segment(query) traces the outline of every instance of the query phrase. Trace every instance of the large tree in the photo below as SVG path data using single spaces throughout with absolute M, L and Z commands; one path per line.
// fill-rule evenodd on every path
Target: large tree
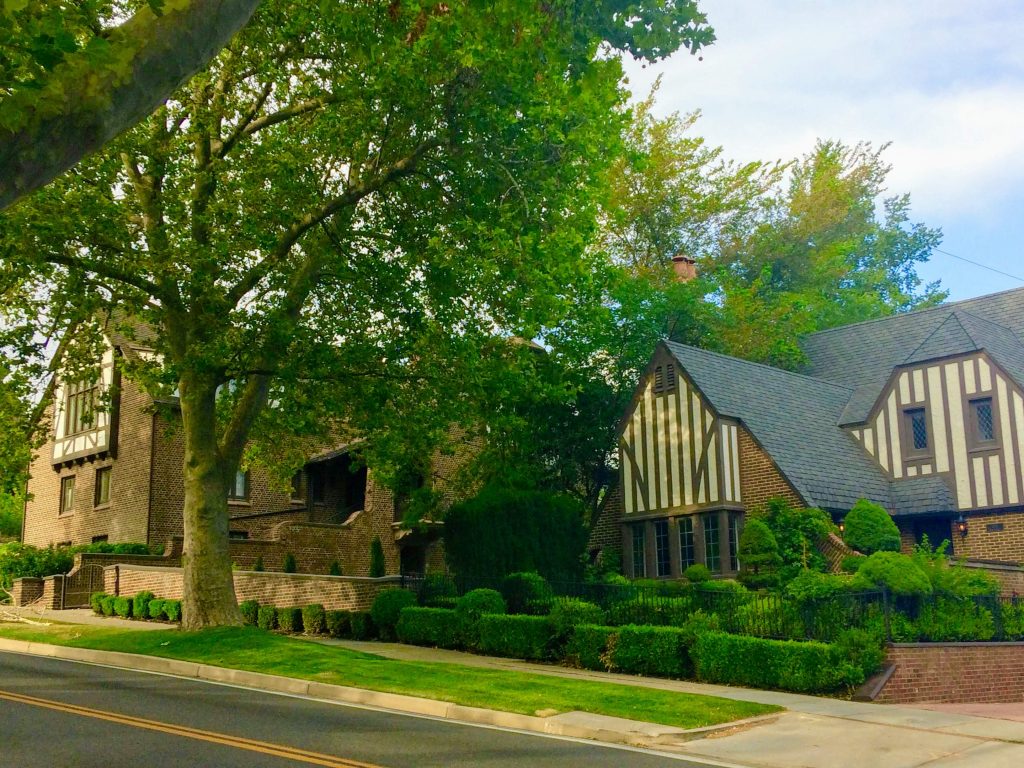
M 117 0 L 6 0 L 0 4 L 0 210 L 43 185 L 151 113 L 191 76 L 204 67 L 250 18 L 260 0 L 151 0 L 145 3 Z
M 462 393 L 480 376 L 481 348 L 503 334 L 530 338 L 565 311 L 594 267 L 584 248 L 595 219 L 594 192 L 603 184 L 606 159 L 616 156 L 622 117 L 619 62 L 609 48 L 650 59 L 711 42 L 712 34 L 692 2 L 623 2 L 370 3 L 341 5 L 330 14 L 297 13 L 293 3 L 267 1 L 233 44 L 152 117 L 57 182 L 0 218 L 3 265 L 18 278 L 22 301 L 116 308 L 120 332 L 131 336 L 143 323 L 155 352 L 126 371 L 154 393 L 177 391 L 185 449 L 185 627 L 238 623 L 228 552 L 227 490 L 247 448 L 264 436 L 279 451 L 289 435 L 324 435 L 340 428 L 378 437 L 371 450 L 384 451 L 397 430 L 385 428 L 399 419 L 409 433 L 434 434 L 461 411 Z

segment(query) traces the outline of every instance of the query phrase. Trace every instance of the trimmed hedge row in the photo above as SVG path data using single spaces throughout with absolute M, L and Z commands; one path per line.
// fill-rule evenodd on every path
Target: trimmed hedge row
M 102 592 L 92 593 L 89 601 L 91 609 L 98 615 L 145 620 L 164 620 L 176 623 L 181 621 L 181 600 L 163 600 L 155 598 L 152 592 L 144 591 L 132 597 L 109 595 Z
M 310 635 L 328 635 L 337 638 L 363 640 L 377 637 L 377 631 L 369 612 L 357 612 L 334 610 L 327 611 L 322 604 L 312 604 L 301 607 L 278 608 L 268 605 L 260 605 L 256 600 L 242 602 L 239 607 L 246 625 L 255 626 L 267 630 L 278 630 L 291 633 L 304 633 Z

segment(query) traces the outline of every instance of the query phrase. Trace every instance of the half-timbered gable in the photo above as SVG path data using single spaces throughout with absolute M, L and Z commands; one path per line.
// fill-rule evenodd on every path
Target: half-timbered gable
M 116 451 L 116 434 L 117 392 L 115 384 L 117 373 L 114 363 L 115 348 L 105 337 L 104 352 L 95 376 L 83 381 L 58 381 L 54 394 L 52 463 L 56 465 L 86 458 L 104 455 Z

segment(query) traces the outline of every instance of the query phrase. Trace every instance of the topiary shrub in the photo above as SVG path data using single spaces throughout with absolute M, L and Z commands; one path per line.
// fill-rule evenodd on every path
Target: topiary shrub
M 564 658 L 569 665 L 579 668 L 600 671 L 609 671 L 606 653 L 611 638 L 618 634 L 619 628 L 606 626 L 592 625 L 578 625 L 573 628 L 565 649 Z
M 277 625 L 277 611 L 274 606 L 262 605 L 258 607 L 257 616 L 257 626 L 262 629 L 269 630 L 275 629 Z
M 322 604 L 311 604 L 302 607 L 302 625 L 306 633 L 312 635 L 326 633 L 326 613 Z
M 164 611 L 164 599 L 152 599 L 148 605 L 148 614 L 150 619 L 157 620 L 162 620 L 166 618 Z
M 766 689 L 776 689 L 804 693 L 823 693 L 861 684 L 864 680 L 863 671 L 851 662 L 839 646 L 816 642 L 783 641 L 712 632 L 699 635 L 691 651 L 698 679 L 704 682 L 731 684 Z
M 514 572 L 536 572 L 551 580 L 574 581 L 582 577 L 588 533 L 584 524 L 585 513 L 580 502 L 570 496 L 542 491 L 523 491 L 490 485 L 474 498 L 453 506 L 445 516 L 445 555 L 449 566 L 460 578 L 485 579 Z
M 248 626 L 257 626 L 259 610 L 260 606 L 257 600 L 247 600 L 239 603 L 239 609 L 243 619 L 244 624 Z
M 929 594 L 933 591 L 927 576 L 913 558 L 896 552 L 875 552 L 864 560 L 853 579 L 852 586 L 857 589 L 868 590 L 886 588 L 894 595 L 902 597 L 916 597 Z
M 175 623 L 180 622 L 182 615 L 182 605 L 180 600 L 164 600 L 163 611 L 168 621 L 175 622 Z
M 351 612 L 344 610 L 331 610 L 326 612 L 325 620 L 327 633 L 332 637 L 337 638 L 346 638 L 351 637 L 352 632 L 351 627 Z
M 693 564 L 685 569 L 683 573 L 684 578 L 691 583 L 697 584 L 711 581 L 712 577 L 711 571 L 704 564 Z
M 454 608 L 458 595 L 457 589 L 454 581 L 444 574 L 427 574 L 423 580 L 418 595 L 418 601 L 420 605 L 428 607 L 437 607 Z
M 334 560 L 330 563 L 329 568 L 328 575 L 335 576 L 342 576 L 343 574 L 340 562 L 338 560 Z
M 621 627 L 608 646 L 607 657 L 612 670 L 633 674 L 678 678 L 692 675 L 692 668 L 687 645 L 688 634 L 686 630 L 674 627 L 640 626 L 630 625 Z
M 755 518 L 747 520 L 739 540 L 738 556 L 740 564 L 737 580 L 749 589 L 764 589 L 777 586 L 779 582 L 778 570 L 781 565 L 778 544 L 774 535 L 765 522 Z
M 478 625 L 480 617 L 486 614 L 506 614 L 506 605 L 504 599 L 500 593 L 492 589 L 483 588 L 470 591 L 457 601 L 455 610 L 457 622 L 456 631 L 458 644 L 467 649 L 476 649 L 479 644 Z
M 122 618 L 130 618 L 132 614 L 132 601 L 125 596 L 114 597 L 113 608 L 116 615 Z
M 132 603 L 132 615 L 137 618 L 142 619 L 149 619 L 148 608 L 148 604 L 155 596 L 151 591 L 141 591 L 134 596 Z
M 401 642 L 415 645 L 450 649 L 457 647 L 458 637 L 455 611 L 449 608 L 415 607 L 402 608 L 396 628 L 397 637 Z
M 370 557 L 369 576 L 375 578 L 385 577 L 386 573 L 386 562 L 382 543 L 379 537 L 375 537 L 371 542 L 370 553 Z
M 102 615 L 109 617 L 114 615 L 114 605 L 115 597 L 111 595 L 107 595 L 100 600 Z
M 553 605 L 549 617 L 553 630 L 556 646 L 562 646 L 570 637 L 574 628 L 579 625 L 602 625 L 605 620 L 605 613 L 598 605 L 576 598 L 567 598 L 556 601 Z
M 500 590 L 506 602 L 510 613 L 519 614 L 542 615 L 549 612 L 554 596 L 553 592 L 549 584 L 540 574 L 533 572 L 521 572 L 508 575 L 501 581 Z
M 883 507 L 861 498 L 845 516 L 843 539 L 848 546 L 866 555 L 882 551 L 896 552 L 900 551 L 900 531 L 887 511 Z
M 256 561 L 252 569 L 255 572 L 265 572 L 265 567 L 263 561 L 262 556 L 258 556 Z
M 300 633 L 303 629 L 301 608 L 295 607 L 277 608 L 277 625 L 280 630 L 291 633 Z
M 351 612 L 350 617 L 350 626 L 352 639 L 359 640 L 368 640 L 373 639 L 376 635 L 376 628 L 373 622 L 372 615 L 368 612 Z
M 283 560 L 282 569 L 284 573 L 297 573 L 297 562 L 294 554 L 290 553 L 286 553 Z
M 107 597 L 106 593 L 102 592 L 95 592 L 90 595 L 90 606 L 94 613 L 98 615 L 103 615 L 102 602 L 103 598 Z
M 532 660 L 546 660 L 552 658 L 552 628 L 548 618 L 541 616 L 485 614 L 477 620 L 478 649 L 482 653 L 502 657 Z
M 378 628 L 380 639 L 392 642 L 395 638 L 395 631 L 402 609 L 416 604 L 416 597 L 412 592 L 399 588 L 390 588 L 379 593 L 373 601 L 370 612 L 374 623 Z

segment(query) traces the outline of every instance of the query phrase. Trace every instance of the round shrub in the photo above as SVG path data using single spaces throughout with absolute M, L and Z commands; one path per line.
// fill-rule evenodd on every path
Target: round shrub
M 325 620 L 327 633 L 332 637 L 337 638 L 345 638 L 350 637 L 352 633 L 351 624 L 351 612 L 344 610 L 331 610 L 326 612 L 326 616 Z
M 307 634 L 324 634 L 326 631 L 326 613 L 322 604 L 310 604 L 302 608 L 302 622 L 304 630 Z
M 549 616 L 556 636 L 559 640 L 568 638 L 575 627 L 582 625 L 603 625 L 605 620 L 605 613 L 598 605 L 576 598 L 568 598 L 556 601 L 553 605 Z
M 103 614 L 102 605 L 102 600 L 107 596 L 106 593 L 100 592 L 95 592 L 90 597 L 90 606 L 94 613 L 101 615 Z
M 457 600 L 456 610 L 460 615 L 478 617 L 484 614 L 504 614 L 508 611 L 505 600 L 501 594 L 495 590 L 486 588 L 473 590 Z
M 510 613 L 539 615 L 547 613 L 550 609 L 554 596 L 551 588 L 547 581 L 539 574 L 534 572 L 521 572 L 508 575 L 502 580 L 500 591 L 506 602 Z
M 161 620 L 165 618 L 164 607 L 164 599 L 152 599 L 148 605 L 148 614 L 150 619 L 157 620 Z
M 150 591 L 142 591 L 135 595 L 132 602 L 132 615 L 138 619 L 148 619 L 148 603 L 156 596 Z
M 854 588 L 867 590 L 885 588 L 894 595 L 902 597 L 911 597 L 931 594 L 932 587 L 926 574 L 913 558 L 899 553 L 886 551 L 875 553 L 865 559 L 854 578 L 853 583 Z
M 778 570 L 781 564 L 777 540 L 765 522 L 754 518 L 747 521 L 740 537 L 738 554 L 741 566 L 737 577 L 740 583 L 751 589 L 761 589 L 777 586 L 779 579 Z
M 113 606 L 115 614 L 122 618 L 130 618 L 132 614 L 132 601 L 122 595 L 114 599 Z
M 103 615 L 109 617 L 114 615 L 114 607 L 115 597 L 111 595 L 105 595 L 100 602 L 101 608 Z
M 255 600 L 248 600 L 240 603 L 239 608 L 242 615 L 244 624 L 248 626 L 256 626 L 258 621 L 259 603 Z
M 691 583 L 702 583 L 711 581 L 712 577 L 711 571 L 704 564 L 694 564 L 686 568 L 683 574 L 684 578 Z
M 416 604 L 416 596 L 408 590 L 397 588 L 391 588 L 380 592 L 373 601 L 370 612 L 374 623 L 377 627 L 382 640 L 395 640 L 395 631 L 402 609 Z
M 257 618 L 257 626 L 266 630 L 272 630 L 276 628 L 277 624 L 277 612 L 274 606 L 262 605 L 258 607 Z
M 850 583 L 848 578 L 808 570 L 803 572 L 787 584 L 785 588 L 786 595 L 801 603 L 831 598 L 846 591 Z
M 877 504 L 862 499 L 857 502 L 844 519 L 844 542 L 851 548 L 868 555 L 881 551 L 896 552 L 900 551 L 900 531 L 886 510 Z
M 164 613 L 169 622 L 178 622 L 181 620 L 182 612 L 182 605 L 180 600 L 164 600 Z

